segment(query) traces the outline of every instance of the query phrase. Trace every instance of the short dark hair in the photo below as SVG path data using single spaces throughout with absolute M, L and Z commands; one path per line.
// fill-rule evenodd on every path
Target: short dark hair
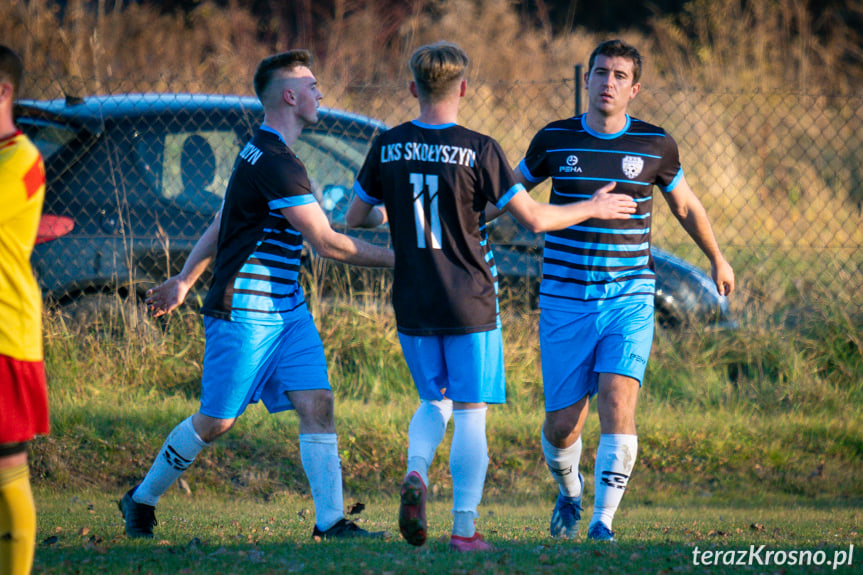
M 411 56 L 409 63 L 419 95 L 433 102 L 445 97 L 458 82 L 464 78 L 466 69 L 469 64 L 469 59 L 466 53 L 457 45 L 450 42 L 440 41 L 417 48 Z
M 599 44 L 590 55 L 588 74 L 592 71 L 596 58 L 601 55 L 608 57 L 622 57 L 631 60 L 633 64 L 633 84 L 637 83 L 640 79 L 642 68 L 642 57 L 636 48 L 618 39 L 614 39 Z
M 13 101 L 17 94 L 23 75 L 23 62 L 16 52 L 4 45 L 0 45 L 0 81 L 11 83 L 13 88 Z
M 274 72 L 284 70 L 289 71 L 302 66 L 311 68 L 313 62 L 313 58 L 310 52 L 304 49 L 296 49 L 267 57 L 260 62 L 255 73 L 253 83 L 255 92 L 258 98 L 263 101 L 263 95 L 271 82 Z

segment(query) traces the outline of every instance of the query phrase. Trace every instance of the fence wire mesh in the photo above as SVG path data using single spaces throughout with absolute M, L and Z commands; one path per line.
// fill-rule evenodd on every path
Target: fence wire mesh
M 57 230 L 48 229 L 34 255 L 34 264 L 48 296 L 66 302 L 90 291 L 139 291 L 176 271 L 217 209 L 235 158 L 262 116 L 253 98 L 220 97 L 198 100 L 178 93 L 249 93 L 235 77 L 221 85 L 204 86 L 168 79 L 147 83 L 30 77 L 24 99 L 42 101 L 42 109 L 18 106 L 18 125 L 38 142 L 47 160 L 49 188 L 44 214 L 54 217 Z M 863 313 L 863 226 L 863 99 L 802 94 L 718 93 L 699 91 L 654 91 L 647 88 L 630 104 L 630 115 L 664 127 L 677 140 L 687 180 L 705 205 L 720 244 L 737 273 L 738 291 L 729 302 L 737 314 L 832 305 L 855 315 Z M 349 86 L 328 94 L 323 104 L 354 115 L 328 115 L 304 134 L 294 150 L 307 165 L 320 201 L 336 225 L 341 224 L 355 174 L 375 133 L 383 128 L 369 117 L 392 126 L 416 115 L 416 102 L 401 85 Z M 575 114 L 575 83 L 570 78 L 539 83 L 493 84 L 472 82 L 461 106 L 460 123 L 496 137 L 513 165 L 520 160 L 534 134 L 548 122 Z M 661 201 L 655 203 L 653 243 L 707 271 L 707 261 Z M 508 257 L 531 260 L 509 266 L 534 276 L 541 248 L 497 254 L 498 265 L 506 267 Z M 516 228 L 497 234 L 497 242 L 515 242 L 521 232 Z M 120 97 L 91 107 L 93 93 Z M 534 277 L 514 285 L 535 290 Z M 536 190 L 539 197 L 548 197 L 547 183 Z M 370 231 L 363 237 L 381 242 L 381 235 Z M 75 228 L 67 232 L 58 231 L 71 219 Z M 145 91 L 148 96 L 122 96 Z M 43 101 L 60 98 L 52 107 Z

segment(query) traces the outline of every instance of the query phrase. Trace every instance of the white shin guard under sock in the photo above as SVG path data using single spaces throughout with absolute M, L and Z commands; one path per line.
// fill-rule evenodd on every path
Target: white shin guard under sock
M 412 418 L 409 428 L 409 439 L 406 474 L 416 471 L 421 477 L 425 485 L 429 486 L 428 471 L 438 447 L 444 437 L 447 425 L 452 413 L 453 405 L 451 400 L 444 399 L 437 401 L 422 400 Z
M 541 443 L 547 466 L 553 478 L 559 486 L 560 493 L 567 497 L 578 498 L 582 496 L 582 484 L 578 476 L 579 463 L 582 450 L 582 440 L 580 436 L 574 444 L 565 448 L 557 448 L 549 442 L 543 431 L 541 435 Z
M 474 520 L 478 517 L 477 508 L 481 500 L 489 460 L 487 451 L 486 420 L 487 406 L 477 409 L 457 410 L 453 412 L 454 431 L 450 454 L 450 468 L 453 485 L 453 534 L 464 537 L 472 537 L 475 531 Z
M 317 528 L 325 532 L 344 516 L 343 505 L 343 489 L 340 459 L 338 452 L 337 436 L 334 432 L 327 434 L 299 434 L 300 455 L 302 464 L 309 483 L 315 507 Z
M 132 497 L 135 502 L 155 506 L 161 496 L 183 473 L 193 462 L 197 455 L 208 444 L 202 440 L 195 430 L 190 416 L 175 427 L 166 439 L 151 467 L 144 479 L 135 491 Z
M 590 524 L 601 522 L 611 530 L 614 515 L 623 497 L 636 459 L 638 443 L 637 435 L 613 434 L 601 435 L 597 452 L 595 471 L 595 502 L 593 515 Z

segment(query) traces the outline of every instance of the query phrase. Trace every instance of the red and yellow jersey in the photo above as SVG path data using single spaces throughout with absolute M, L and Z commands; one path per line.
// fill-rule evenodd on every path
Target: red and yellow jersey
M 42 157 L 33 143 L 19 131 L 11 137 L 0 139 L 0 354 L 19 360 L 30 361 L 39 361 L 43 359 L 41 331 L 41 294 L 30 265 L 30 260 L 40 220 L 45 191 L 45 173 Z

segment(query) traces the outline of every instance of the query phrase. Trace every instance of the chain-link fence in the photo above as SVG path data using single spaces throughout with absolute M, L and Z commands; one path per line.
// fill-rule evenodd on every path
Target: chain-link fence
M 720 244 L 737 273 L 738 290 L 731 299 L 732 310 L 741 313 L 759 309 L 771 314 L 793 307 L 836 306 L 855 315 L 863 312 L 863 228 L 863 99 L 798 94 L 716 93 L 697 91 L 653 91 L 647 86 L 630 105 L 631 115 L 664 127 L 678 142 L 687 179 L 706 207 Z M 43 285 L 52 298 L 64 302 L 91 291 L 142 289 L 176 271 L 216 210 L 237 153 L 262 117 L 254 98 L 177 96 L 202 89 L 165 83 L 161 93 L 135 97 L 66 99 L 51 105 L 19 106 L 18 125 L 36 139 L 46 156 L 50 184 L 45 213 L 50 217 L 33 260 Z M 325 114 L 319 124 L 306 131 L 295 150 L 306 163 L 322 204 L 336 225 L 341 225 L 355 174 L 373 135 L 385 124 L 394 125 L 416 116 L 416 102 L 401 85 L 350 86 L 327 98 L 323 104 L 355 115 Z M 460 123 L 498 138 L 513 165 L 519 161 L 533 135 L 549 121 L 574 115 L 576 84 L 569 79 L 536 83 L 494 84 L 472 83 L 461 107 Z M 533 291 L 541 252 L 537 238 L 503 222 L 495 237 L 499 245 L 498 266 L 530 279 L 512 284 Z M 653 244 L 705 269 L 707 261 L 661 201 L 654 203 Z M 87 94 L 87 82 L 32 78 L 26 98 L 37 100 L 56 98 L 77 85 L 76 98 Z M 139 85 L 106 89 L 114 95 L 142 90 Z M 386 232 L 362 232 L 370 241 L 386 241 Z M 536 192 L 547 197 L 548 183 Z

